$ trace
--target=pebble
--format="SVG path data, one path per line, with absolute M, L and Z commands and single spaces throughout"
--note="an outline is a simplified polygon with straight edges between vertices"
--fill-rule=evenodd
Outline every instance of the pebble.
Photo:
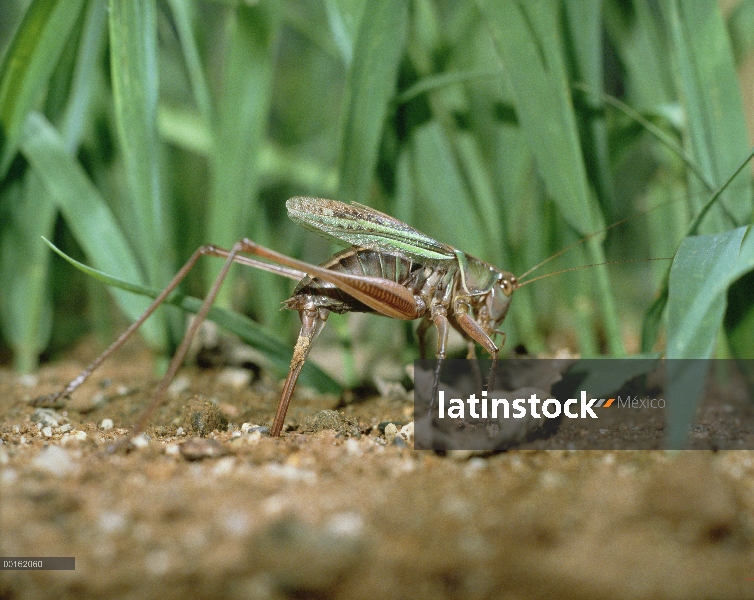
M 227 534 L 236 537 L 243 537 L 249 533 L 252 525 L 251 520 L 245 512 L 238 510 L 231 510 L 220 517 L 220 523 Z
M 7 468 L 0 470 L 0 484 L 10 486 L 14 484 L 18 478 L 17 472 L 12 469 Z
M 106 533 L 115 533 L 123 530 L 127 524 L 127 519 L 122 513 L 114 511 L 104 511 L 99 515 L 98 522 L 100 529 Z
M 169 386 L 167 392 L 170 397 L 175 397 L 180 395 L 190 389 L 191 381 L 188 376 L 177 376 Z
M 288 597 L 332 597 L 339 581 L 364 559 L 365 543 L 360 532 L 358 516 L 336 517 L 335 529 L 342 527 L 355 533 L 344 535 L 343 531 L 332 532 L 329 527 L 317 527 L 309 525 L 294 517 L 284 516 L 269 525 L 255 537 L 252 549 L 255 557 L 259 557 L 260 565 L 271 577 L 276 591 Z
M 302 469 L 290 464 L 268 463 L 265 468 L 266 472 L 270 475 L 293 482 L 315 483 L 317 476 L 314 471 L 307 469 Z
M 403 448 L 407 448 L 408 446 L 406 442 L 403 438 L 398 435 L 396 435 L 392 442 L 392 445 L 395 446 Z
M 131 444 L 134 448 L 139 449 L 147 447 L 149 444 L 149 440 L 144 434 L 140 434 L 131 440 Z
M 228 456 L 218 460 L 212 469 L 212 476 L 221 476 L 226 475 L 234 471 L 235 464 L 235 460 L 232 456 Z
M 214 404 L 206 399 L 194 398 L 188 405 L 184 411 L 182 425 L 189 433 L 203 437 L 215 430 L 223 431 L 227 429 L 227 420 L 220 409 Z
M 23 374 L 18 376 L 18 380 L 21 385 L 28 388 L 35 387 L 38 385 L 38 375 L 32 373 Z
M 362 516 L 355 512 L 338 513 L 332 516 L 327 523 L 326 528 L 328 532 L 338 536 L 357 537 L 362 534 L 364 527 L 364 522 Z
M 75 471 L 76 465 L 68 452 L 58 446 L 54 446 L 50 445 L 39 452 L 34 458 L 31 463 L 32 467 L 59 477 L 65 476 Z
M 358 431 L 358 423 L 355 419 L 347 417 L 345 415 L 334 410 L 322 410 L 306 418 L 302 426 L 301 431 L 307 433 L 328 430 L 334 430 L 338 432 L 349 433 L 354 433 Z
M 398 427 L 393 423 L 388 423 L 385 428 L 385 438 L 387 443 L 390 444 L 395 440 L 398 433 Z
M 63 416 L 55 410 L 47 408 L 36 408 L 32 414 L 31 419 L 32 422 L 45 426 L 58 427 L 61 422 L 65 420 Z
M 50 426 L 46 426 L 41 429 L 43 436 L 44 436 L 48 438 L 52 437 L 52 429 Z
M 398 435 L 402 438 L 409 444 L 413 444 L 414 432 L 414 422 L 412 421 L 406 425 L 402 427 L 398 433 Z
M 186 440 L 180 447 L 180 454 L 187 460 L 192 461 L 201 460 L 207 458 L 217 458 L 227 453 L 222 444 L 216 440 L 193 437 Z
M 258 443 L 261 439 L 262 435 L 258 429 L 254 430 L 245 435 L 240 432 L 233 432 L 238 434 L 239 435 L 232 438 L 232 442 L 236 444 L 246 444 L 253 445 Z
M 239 367 L 227 367 L 218 375 L 218 384 L 238 391 L 250 386 L 253 376 L 252 371 Z
M 103 430 L 109 430 L 113 428 L 114 424 L 113 420 L 109 418 L 106 418 L 101 421 L 100 428 Z

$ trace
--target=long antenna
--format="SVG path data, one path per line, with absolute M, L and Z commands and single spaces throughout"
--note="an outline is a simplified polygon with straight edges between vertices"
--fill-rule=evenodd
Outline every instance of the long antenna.
M 625 218 L 613 223 L 602 229 L 587 235 L 579 240 L 569 245 L 535 265 L 519 276 L 517 278 L 519 281 L 552 260 L 560 256 L 573 248 L 582 244 L 596 236 L 600 235 L 616 227 L 639 217 L 641 217 L 658 209 L 680 201 L 683 198 L 677 198 L 659 204 L 647 210 Z M 615 264 L 615 262 L 607 262 L 590 265 L 585 265 L 585 267 L 605 265 L 608 264 Z M 571 270 L 577 269 L 583 267 L 574 267 L 576 268 L 567 269 L 563 271 L 558 271 L 557 273 L 565 272 Z M 644 259 L 640 259 L 637 261 L 616 261 L 619 262 L 639 262 Z M 520 285 L 534 281 L 521 282 Z M 665 259 L 655 259 L 659 261 Z M 534 280 L 543 278 L 539 277 Z
M 610 261 L 573 267 L 568 268 L 542 275 L 523 282 L 518 282 L 516 289 L 520 288 L 531 283 L 556 275 L 592 267 L 628 263 L 668 260 L 673 260 L 673 257 L 654 257 L 656 258 L 638 259 L 628 259 L 616 261 Z

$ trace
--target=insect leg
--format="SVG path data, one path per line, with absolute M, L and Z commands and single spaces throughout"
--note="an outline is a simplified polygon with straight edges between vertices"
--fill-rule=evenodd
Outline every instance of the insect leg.
M 404 286 L 385 278 L 339 272 L 306 263 L 284 255 L 262 246 L 248 239 L 243 239 L 241 252 L 264 258 L 277 264 L 301 271 L 313 278 L 315 277 L 332 284 L 382 315 L 403 320 L 412 320 L 420 317 L 426 312 L 426 305 L 422 299 L 416 296 Z
M 430 398 L 429 408 L 430 412 L 434 404 L 434 400 L 438 393 L 440 376 L 442 363 L 446 355 L 447 344 L 449 331 L 447 311 L 444 305 L 437 303 L 433 303 L 430 308 L 431 312 L 431 318 L 437 329 L 438 333 L 438 337 L 436 357 L 437 362 L 433 380 L 432 392 Z
M 425 360 L 427 355 L 427 342 L 426 338 L 428 330 L 431 325 L 431 321 L 426 315 L 420 323 L 416 331 L 416 333 L 418 340 L 420 356 L 421 360 Z
M 464 332 L 477 342 L 491 355 L 492 363 L 486 389 L 491 392 L 496 375 L 499 349 L 494 343 L 481 326 L 468 314 L 468 304 L 462 301 L 455 302 L 455 319 Z
M 139 420 L 124 442 L 126 444 L 143 430 L 152 414 L 162 401 L 172 380 L 183 362 L 188 351 L 193 338 L 209 312 L 222 284 L 228 273 L 232 264 L 236 259 L 243 246 L 242 242 L 237 242 L 229 252 L 218 249 L 212 246 L 206 247 L 205 253 L 212 254 L 218 250 L 227 256 L 225 261 L 209 292 L 183 338 L 154 394 L 150 403 L 142 414 Z M 196 262 L 195 258 L 191 266 Z
M 289 372 L 283 390 L 271 431 L 271 436 L 276 437 L 280 435 L 293 391 L 294 391 L 298 377 L 313 344 L 323 327 L 329 314 L 329 310 L 316 306 L 309 300 L 301 314 L 302 325 L 299 336 L 295 346 Z
M 194 266 L 200 257 L 204 255 L 228 258 L 231 252 L 211 245 L 203 245 L 195 251 L 166 287 L 154 300 L 141 316 L 124 331 L 113 343 L 62 390 L 36 399 L 32 404 L 38 406 L 55 404 L 60 398 L 67 397 L 86 381 L 91 374 L 111 355 L 127 341 L 133 334 L 153 313 L 157 308 L 176 288 Z M 234 255 L 233 260 L 239 263 L 255 267 L 297 280 L 302 279 L 306 274 L 291 268 L 275 265 L 271 265 L 265 262 L 242 256 Z

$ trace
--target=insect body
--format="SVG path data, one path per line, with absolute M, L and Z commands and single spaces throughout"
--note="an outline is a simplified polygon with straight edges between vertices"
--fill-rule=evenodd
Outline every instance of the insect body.
M 276 252 L 243 238 L 230 251 L 206 244 L 197 250 L 145 312 L 111 346 L 64 389 L 45 400 L 53 401 L 72 392 L 145 321 L 178 285 L 202 255 L 224 257 L 225 262 L 157 389 L 151 403 L 132 432 L 132 436 L 143 429 L 150 415 L 165 395 L 168 386 L 184 359 L 192 338 L 208 312 L 232 263 L 237 262 L 301 281 L 291 296 L 283 307 L 299 311 L 302 324 L 271 432 L 274 437 L 281 433 L 287 409 L 301 369 L 330 312 L 370 312 L 405 320 L 422 319 L 418 331 L 422 357 L 426 354 L 426 333 L 433 323 L 438 330 L 436 388 L 442 360 L 445 356 L 449 327 L 457 329 L 468 342 L 470 355 L 478 342 L 493 358 L 489 381 L 493 381 L 499 348 L 492 339 L 497 334 L 504 336 L 498 329 L 507 313 L 513 291 L 520 285 L 513 275 L 429 237 L 396 219 L 366 206 L 316 198 L 296 197 L 287 201 L 288 214 L 293 220 L 325 237 L 350 246 L 317 267 Z
M 512 293 L 518 284 L 513 275 L 433 239 L 390 216 L 365 206 L 321 199 L 293 198 L 286 203 L 291 219 L 328 238 L 353 245 L 319 266 L 333 273 L 328 277 L 307 275 L 283 306 L 300 311 L 302 324 L 291 367 L 272 430 L 272 435 L 279 435 L 296 378 L 314 340 L 322 328 L 330 312 L 373 312 L 400 319 L 423 319 L 419 329 L 421 352 L 425 354 L 425 335 L 432 322 L 438 331 L 436 386 L 441 362 L 446 353 L 449 325 L 453 326 L 468 340 L 471 352 L 476 341 L 493 357 L 492 381 L 499 348 L 492 339 L 507 313 Z M 355 276 L 353 286 L 346 290 L 336 274 Z

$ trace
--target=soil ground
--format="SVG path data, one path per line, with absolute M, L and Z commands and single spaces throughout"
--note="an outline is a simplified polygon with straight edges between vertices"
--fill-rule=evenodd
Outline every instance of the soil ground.
M 754 598 L 754 453 L 747 451 L 621 451 L 539 450 L 540 441 L 502 453 L 478 455 L 416 451 L 401 441 L 388 443 L 383 432 L 386 421 L 402 425 L 412 420 L 413 406 L 398 396 L 373 398 L 343 406 L 337 397 L 297 393 L 287 419 L 295 427 L 275 440 L 252 427 L 270 424 L 279 396 L 278 384 L 264 379 L 239 388 L 225 381 L 222 369 L 184 368 L 182 384 L 150 422 L 147 443 L 127 454 L 106 451 L 135 422 L 154 385 L 150 355 L 133 345 L 102 367 L 65 407 L 57 407 L 58 424 L 38 427 L 28 400 L 61 389 L 94 355 L 86 345 L 64 361 L 44 366 L 33 385 L 26 385 L 7 369 L 0 373 L 0 556 L 75 556 L 75 571 L 0 571 L 0 598 L 461 598 Z M 562 431 L 564 448 L 579 432 Z M 212 430 L 224 418 L 231 424 L 226 431 Z M 754 431 L 747 420 L 737 421 L 742 430 Z

